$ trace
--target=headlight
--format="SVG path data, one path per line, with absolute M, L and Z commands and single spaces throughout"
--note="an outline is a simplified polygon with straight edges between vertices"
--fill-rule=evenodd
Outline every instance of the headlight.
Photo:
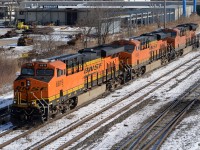
M 33 105 L 35 105 L 35 102 L 33 101 L 30 103 Z
M 14 99 L 13 103 L 16 104 L 16 101 Z
M 30 80 L 26 80 L 28 81 L 26 82 L 28 87 L 30 86 Z

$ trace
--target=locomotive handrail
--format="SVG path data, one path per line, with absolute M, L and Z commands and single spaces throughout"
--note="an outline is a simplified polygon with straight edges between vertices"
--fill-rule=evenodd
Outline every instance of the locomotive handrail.
M 49 113 L 49 105 L 51 104 L 49 104 L 43 99 L 42 94 L 42 90 L 41 92 L 41 98 L 43 102 L 47 105 L 47 110 L 48 108 L 47 112 L 48 111 L 47 113 Z M 44 114 L 45 112 L 45 105 L 44 107 Z
M 34 97 L 38 100 L 39 100 L 35 95 L 33 92 L 29 92 L 32 93 Z
M 48 107 L 50 105 L 43 99 L 42 94 L 42 90 L 41 92 L 41 98 Z
M 31 92 L 33 95 L 38 101 L 42 106 L 44 110 L 44 114 L 45 112 L 45 107 L 43 103 L 42 103 L 40 99 L 37 98 L 33 92 Z

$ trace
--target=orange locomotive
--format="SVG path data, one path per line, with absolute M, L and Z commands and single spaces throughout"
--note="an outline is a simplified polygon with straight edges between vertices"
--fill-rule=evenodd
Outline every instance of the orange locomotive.
M 22 124 L 26 122 L 39 121 L 44 121 L 58 113 L 67 111 L 76 107 L 78 101 L 77 97 L 81 94 L 91 89 L 95 86 L 103 84 L 106 84 L 108 90 L 112 88 L 116 85 L 115 84 L 127 82 L 137 76 L 144 74 L 148 65 L 153 63 L 159 61 L 163 64 L 183 54 L 185 47 L 199 47 L 199 38 L 195 33 L 195 31 L 198 26 L 195 24 L 184 24 L 172 29 L 164 29 L 145 34 L 125 40 L 116 41 L 110 44 L 81 50 L 76 54 L 72 54 L 52 57 L 45 60 L 37 60 L 22 65 L 20 76 L 14 81 L 14 102 L 11 111 L 11 121 L 15 124 Z
M 127 73 L 130 79 L 134 78 L 135 76 L 139 76 L 145 73 L 146 71 L 146 65 L 147 65 L 161 58 L 161 54 L 162 54 L 166 53 L 167 45 L 167 40 L 164 39 L 168 36 L 166 34 L 162 33 L 148 33 L 150 34 L 145 34 L 138 37 L 130 38 L 130 40 L 122 40 L 113 42 L 114 44 L 123 45 L 129 45 L 124 48 L 128 51 L 121 52 L 119 55 L 120 60 L 123 70 L 128 70 L 128 73 Z
M 104 83 L 108 86 L 112 86 L 111 82 L 117 78 L 119 74 L 119 60 L 118 53 L 124 50 L 123 46 L 112 46 L 108 45 L 106 46 L 101 46 L 80 50 L 79 53 L 60 56 L 50 58 L 46 60 L 41 60 L 35 61 L 22 65 L 21 71 L 21 75 L 15 80 L 14 85 L 14 102 L 11 113 L 11 121 L 15 124 L 22 123 L 33 120 L 40 121 L 40 120 L 44 121 L 53 116 L 59 112 L 64 112 L 67 110 L 74 108 L 77 104 L 77 96 L 86 91 L 90 89 L 94 86 Z
M 128 40 L 122 40 L 113 42 L 113 44 L 121 45 L 125 45 L 125 47 L 126 51 L 120 53 L 119 56 L 122 67 L 121 67 L 124 71 L 123 75 L 125 75 L 131 79 L 135 77 L 135 76 L 139 76 L 145 73 L 146 71 L 146 67 L 150 64 L 159 60 L 161 65 L 171 61 L 172 60 L 179 56 L 183 55 L 185 47 L 186 48 L 191 49 L 199 47 L 199 37 L 195 32 L 199 25 L 191 23 L 189 24 L 185 24 L 179 25 L 176 27 L 172 29 L 160 29 L 160 30 L 149 33 L 143 34 L 140 36 L 131 38 Z M 128 78 L 124 78 L 122 79 L 126 79 Z

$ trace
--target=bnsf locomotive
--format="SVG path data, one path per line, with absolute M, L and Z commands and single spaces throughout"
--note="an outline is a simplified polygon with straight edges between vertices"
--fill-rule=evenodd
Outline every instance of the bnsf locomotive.
M 166 63 L 174 59 L 195 48 L 199 47 L 199 37 L 195 32 L 198 27 L 197 24 L 190 23 L 188 24 L 183 24 L 171 29 L 162 29 L 136 37 L 129 38 L 131 39 L 115 41 L 109 44 L 81 50 L 78 53 L 52 57 L 44 60 L 36 60 L 22 65 L 21 69 L 21 73 L 14 82 L 14 100 L 11 111 L 11 121 L 15 124 L 36 121 L 44 121 L 57 114 L 75 108 L 78 102 L 78 96 L 98 85 L 106 84 L 107 89 L 113 89 L 117 84 L 122 84 L 132 79 L 145 73 L 149 68 L 149 66 L 155 63 L 161 65 Z

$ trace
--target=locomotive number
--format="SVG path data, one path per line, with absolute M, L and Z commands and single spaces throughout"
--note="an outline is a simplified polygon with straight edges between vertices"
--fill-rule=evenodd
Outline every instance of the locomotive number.
M 102 64 L 100 63 L 86 68 L 85 68 L 84 72 L 85 74 L 98 69 L 100 68 Z
M 62 85 L 63 85 L 63 80 L 58 80 L 60 81 L 56 81 L 56 87 L 58 87 Z

